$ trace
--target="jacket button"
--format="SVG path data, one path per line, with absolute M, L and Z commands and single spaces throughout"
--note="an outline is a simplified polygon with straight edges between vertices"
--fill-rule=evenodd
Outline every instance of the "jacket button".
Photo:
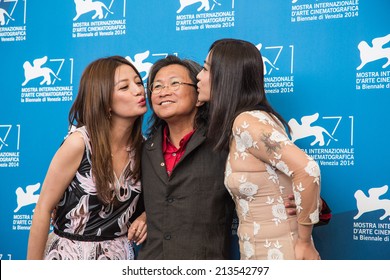
M 162 166 L 165 166 L 165 164 L 166 163 L 162 162 L 161 161 L 160 166 L 164 167 Z
M 170 203 L 172 203 L 174 200 L 174 198 L 170 197 L 168 199 L 167 197 L 167 202 Z
M 170 240 L 171 239 L 171 235 L 169 234 L 165 234 L 164 237 L 165 240 Z

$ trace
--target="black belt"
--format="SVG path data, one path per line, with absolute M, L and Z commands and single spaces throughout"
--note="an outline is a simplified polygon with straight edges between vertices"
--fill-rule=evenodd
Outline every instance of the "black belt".
M 97 236 L 96 235 L 90 236 L 73 234 L 61 231 L 56 228 L 54 228 L 54 233 L 61 237 L 66 238 L 72 240 L 90 242 L 97 242 L 109 240 L 113 240 L 114 239 L 118 237 Z

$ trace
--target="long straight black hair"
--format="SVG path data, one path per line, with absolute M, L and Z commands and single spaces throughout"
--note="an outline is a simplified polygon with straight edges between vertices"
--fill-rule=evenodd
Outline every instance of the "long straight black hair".
M 224 150 L 228 150 L 230 141 L 232 134 L 232 126 L 235 118 L 241 113 L 245 111 L 260 110 L 270 113 L 272 117 L 276 117 L 289 131 L 288 123 L 271 106 L 266 97 L 264 85 L 264 73 L 262 56 L 256 46 L 247 41 L 235 39 L 221 39 L 214 42 L 209 49 L 210 77 L 211 84 L 210 111 L 208 137 L 213 142 L 215 150 L 219 151 Z

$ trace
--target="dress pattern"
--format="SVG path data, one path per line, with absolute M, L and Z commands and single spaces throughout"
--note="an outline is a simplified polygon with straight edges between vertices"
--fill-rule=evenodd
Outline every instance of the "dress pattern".
M 46 246 L 45 255 L 45 259 L 57 259 L 61 260 L 68 259 L 134 259 L 134 254 L 132 245 L 127 238 L 127 231 L 130 224 L 129 220 L 135 211 L 136 207 L 141 191 L 141 187 L 140 182 L 134 182 L 129 178 L 126 179 L 123 172 L 118 179 L 115 175 L 116 182 L 113 185 L 115 199 L 109 205 L 105 206 L 97 199 L 96 187 L 93 179 L 91 167 L 91 148 L 88 134 L 85 126 L 75 130 L 81 133 L 85 143 L 85 151 L 80 165 L 74 177 L 56 208 L 56 217 L 53 224 L 54 228 L 54 232 L 50 233 Z M 132 164 L 130 150 L 128 165 Z
M 274 117 L 263 111 L 250 111 L 239 114 L 234 122 L 232 129 L 233 134 L 225 171 L 225 184 L 235 202 L 239 222 L 238 233 L 241 259 L 295 259 L 294 246 L 298 236 L 297 231 L 297 223 L 307 225 L 314 224 L 319 221 L 320 199 L 320 170 L 318 164 L 298 147 L 291 142 L 282 124 Z M 297 211 L 297 216 L 288 216 L 284 205 L 290 194 L 294 194 Z

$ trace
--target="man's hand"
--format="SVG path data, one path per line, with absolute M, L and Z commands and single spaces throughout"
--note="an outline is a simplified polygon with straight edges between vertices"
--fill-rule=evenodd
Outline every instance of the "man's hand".
M 297 214 L 296 208 L 295 199 L 293 194 L 292 194 L 288 196 L 289 201 L 287 202 L 285 202 L 285 206 L 287 209 L 287 214 L 292 216 Z

